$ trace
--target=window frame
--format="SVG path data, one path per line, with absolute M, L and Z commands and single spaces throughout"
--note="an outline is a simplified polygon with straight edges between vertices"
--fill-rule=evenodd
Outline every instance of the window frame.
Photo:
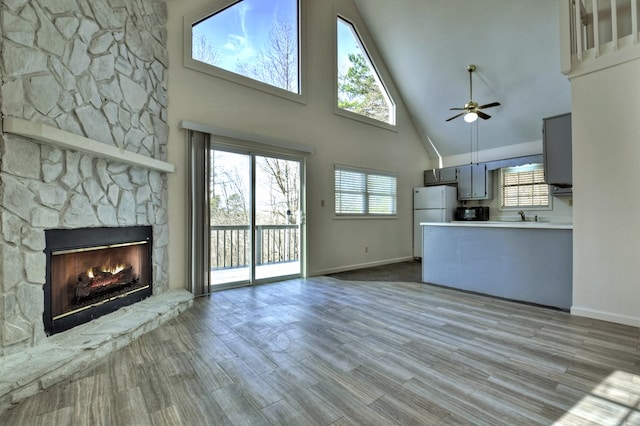
M 379 70 L 372 59 L 369 51 L 366 46 L 358 29 L 354 23 L 338 15 L 336 19 L 336 103 L 336 107 L 342 112 L 350 115 L 352 114 L 370 120 L 386 124 L 390 126 L 395 126 L 396 120 L 396 104 L 388 88 L 380 74 Z M 360 47 L 364 56 L 365 61 L 369 67 L 373 74 L 373 78 L 379 86 L 386 101 L 389 109 L 389 121 L 384 121 L 345 109 L 338 106 L 339 98 L 339 89 L 338 50 L 338 28 L 341 22 L 350 27 L 356 42 Z
M 372 37 L 369 33 L 366 26 L 355 10 L 351 14 L 346 9 L 342 10 L 336 7 L 333 22 L 333 33 L 334 41 L 333 45 L 334 98 L 334 114 L 350 119 L 396 132 L 398 131 L 397 127 L 398 119 L 398 102 L 395 100 L 400 99 L 398 92 L 393 84 L 393 80 L 384 63 L 381 56 L 376 47 Z M 340 19 L 351 25 L 357 36 L 364 52 L 368 56 L 367 60 L 377 75 L 376 77 L 385 89 L 390 101 L 393 106 L 392 110 L 393 116 L 393 124 L 375 119 L 343 109 L 338 106 L 338 35 L 338 20 Z
M 526 209 L 526 210 L 541 211 L 548 211 L 553 210 L 552 196 L 550 186 L 545 182 L 537 182 L 530 184 L 526 184 L 521 186 L 539 184 L 543 184 L 547 185 L 547 195 L 548 205 L 529 205 L 507 206 L 503 206 L 504 198 L 504 187 L 503 180 L 504 182 L 503 174 L 506 171 L 516 169 L 521 169 L 522 172 L 533 170 L 542 170 L 544 173 L 544 166 L 540 163 L 536 163 L 532 164 L 528 164 L 519 166 L 505 167 L 497 169 L 498 177 L 498 183 L 497 181 L 499 195 L 498 206 L 498 211 L 516 211 Z
M 192 50 L 192 26 L 240 2 L 242 0 L 218 0 L 183 17 L 183 67 L 207 74 L 256 90 L 302 104 L 307 104 L 306 87 L 306 30 L 306 0 L 296 0 L 298 4 L 298 83 L 299 93 L 292 92 L 242 75 L 201 61 L 194 60 Z
M 334 207 L 333 209 L 334 217 L 338 219 L 392 219 L 397 218 L 398 204 L 398 173 L 394 172 L 372 169 L 341 164 L 334 164 L 333 183 L 333 197 Z M 372 194 L 367 189 L 364 193 L 365 199 L 365 208 L 366 212 L 362 213 L 337 213 L 337 207 L 338 189 L 336 185 L 336 176 L 338 171 L 345 171 L 349 172 L 360 173 L 364 175 L 365 179 L 369 176 L 375 176 L 392 177 L 395 182 L 395 193 L 393 193 L 393 201 L 394 213 L 382 214 L 374 213 L 370 213 L 369 194 Z

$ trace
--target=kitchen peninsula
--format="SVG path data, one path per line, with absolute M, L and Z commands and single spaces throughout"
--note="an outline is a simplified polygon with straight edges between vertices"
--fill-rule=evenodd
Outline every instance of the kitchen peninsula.
M 544 222 L 490 222 L 477 222 L 421 223 L 423 234 L 422 282 L 425 282 L 520 301 L 569 310 L 572 302 L 572 225 Z

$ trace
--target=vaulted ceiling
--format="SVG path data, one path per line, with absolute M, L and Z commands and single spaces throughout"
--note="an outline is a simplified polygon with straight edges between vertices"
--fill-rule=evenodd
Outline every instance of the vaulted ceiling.
M 443 157 L 470 152 L 470 136 L 476 149 L 476 134 L 480 150 L 540 140 L 542 118 L 571 111 L 570 82 L 560 71 L 558 0 L 354 0 L 365 21 L 427 146 L 429 138 Z M 468 64 L 476 64 L 477 70 L 473 76 L 473 100 L 481 104 L 499 101 L 501 106 L 485 110 L 493 118 L 479 121 L 477 130 L 460 117 L 449 122 L 444 121 L 455 114 L 450 107 L 462 107 L 469 99 Z

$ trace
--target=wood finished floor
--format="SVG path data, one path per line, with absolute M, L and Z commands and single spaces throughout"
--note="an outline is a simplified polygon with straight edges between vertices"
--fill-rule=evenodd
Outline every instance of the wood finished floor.
M 640 425 L 640 329 L 576 317 L 561 312 L 468 294 L 417 283 L 385 282 L 344 282 L 327 276 L 224 291 L 196 300 L 192 309 L 119 351 L 91 369 L 26 400 L 0 416 L 0 425 L 453 425 L 466 424 L 509 425 L 561 424 Z

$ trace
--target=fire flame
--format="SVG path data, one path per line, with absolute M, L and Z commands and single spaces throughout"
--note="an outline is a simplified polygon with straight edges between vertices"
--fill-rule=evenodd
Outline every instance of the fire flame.
M 107 266 L 103 265 L 101 268 L 101 272 L 105 272 L 113 274 L 115 274 L 125 269 L 125 265 L 121 264 L 118 264 L 114 266 Z M 96 277 L 94 276 L 93 272 L 93 268 L 89 268 L 86 273 L 88 277 L 92 279 Z

